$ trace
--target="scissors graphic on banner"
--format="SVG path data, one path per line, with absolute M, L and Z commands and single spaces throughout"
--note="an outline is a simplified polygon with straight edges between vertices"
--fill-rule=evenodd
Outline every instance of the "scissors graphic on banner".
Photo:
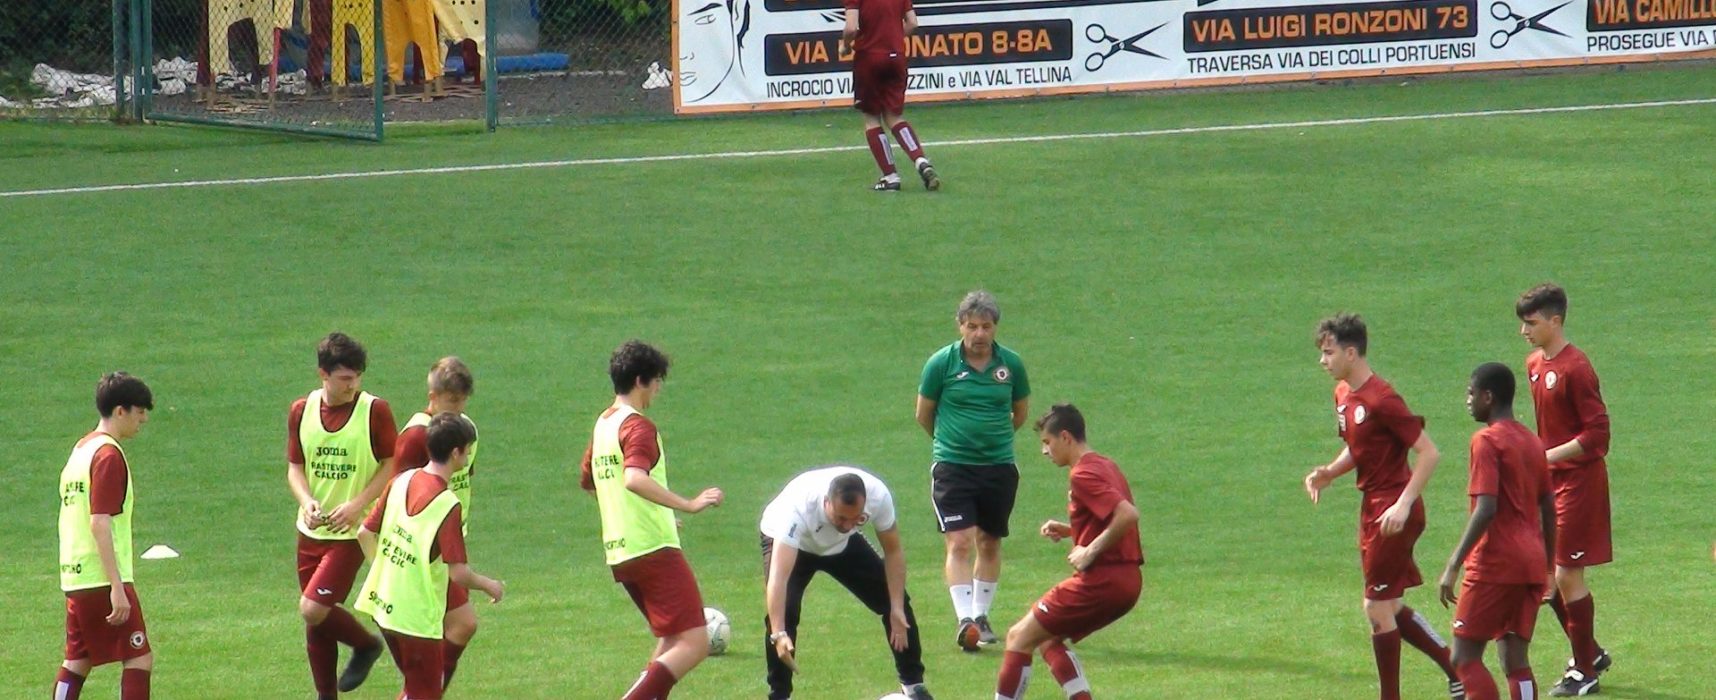
M 1124 39 L 1118 39 L 1108 34 L 1102 25 L 1093 23 L 1087 27 L 1086 36 L 1091 42 L 1099 44 L 1106 42 L 1109 44 L 1106 50 L 1090 54 L 1085 61 L 1087 71 L 1094 72 L 1100 70 L 1108 59 L 1121 52 L 1133 53 L 1167 60 L 1163 56 L 1135 45 L 1140 41 L 1165 26 L 1167 22 Z
M 1515 13 L 1506 1 L 1497 1 L 1491 5 L 1491 16 L 1498 20 L 1511 20 L 1515 23 L 1511 29 L 1499 30 L 1491 34 L 1490 43 L 1493 49 L 1503 49 L 1514 36 L 1528 29 L 1544 32 L 1566 37 L 1564 33 L 1546 25 L 1542 24 L 1541 20 L 1569 4 L 1570 0 L 1528 18 Z

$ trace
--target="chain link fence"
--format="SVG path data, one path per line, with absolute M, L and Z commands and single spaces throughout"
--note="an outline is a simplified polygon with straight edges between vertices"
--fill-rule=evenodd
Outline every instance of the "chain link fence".
M 667 115 L 672 114 L 671 68 L 671 0 L 489 0 L 495 7 L 499 80 L 497 116 L 501 123 L 537 123 L 591 121 Z
M 0 2 L 0 118 L 25 119 L 106 120 L 121 116 L 126 92 L 118 87 L 129 68 L 127 35 L 132 25 L 127 16 L 129 5 L 125 0 L 110 2 L 90 0 L 83 2 Z
M 422 122 L 472 122 L 493 127 L 498 124 L 573 123 L 671 115 L 671 0 L 112 0 L 95 3 L 33 1 L 0 5 L 0 118 L 122 118 L 246 126 L 307 133 L 380 139 L 387 124 Z
M 144 42 L 139 54 L 148 57 L 137 97 L 144 117 L 151 120 L 255 126 L 289 131 L 380 139 L 382 85 L 375 76 L 387 76 L 379 7 L 373 0 L 130 0 L 143 6 Z

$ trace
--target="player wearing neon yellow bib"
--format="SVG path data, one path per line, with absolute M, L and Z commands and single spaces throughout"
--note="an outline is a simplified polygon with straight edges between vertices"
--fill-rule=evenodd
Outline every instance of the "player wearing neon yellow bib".
M 338 692 L 349 692 L 362 684 L 383 649 L 381 641 L 343 607 L 364 560 L 356 539 L 357 525 L 386 484 L 392 468 L 396 428 L 390 406 L 383 400 L 361 391 L 361 378 L 367 363 L 367 352 L 355 339 L 335 331 L 317 345 L 317 363 L 321 387 L 293 404 L 288 413 L 287 482 L 299 508 L 297 565 L 301 590 L 300 613 L 306 624 L 306 648 L 313 681 L 319 700 L 335 700 Z M 346 672 L 335 678 L 340 644 L 353 648 Z
M 142 611 L 134 587 L 132 524 L 134 491 L 127 459 L 118 442 L 137 436 L 152 409 L 152 393 L 143 381 L 122 372 L 105 375 L 97 386 L 96 401 L 101 418 L 96 430 L 79 440 L 63 468 L 59 479 L 59 564 L 61 589 L 66 595 L 65 659 L 58 672 L 52 698 L 76 698 L 93 667 L 117 661 L 122 662 L 121 699 L 148 698 L 153 659 Z
M 653 346 L 634 340 L 621 345 L 611 356 L 609 372 L 615 393 L 614 403 L 598 419 L 581 466 L 581 487 L 595 495 L 602 523 L 603 549 L 616 581 L 623 585 L 659 640 L 656 655 L 622 700 L 647 700 L 663 696 L 709 654 L 701 596 L 690 568 L 680 550 L 674 512 L 697 513 L 723 502 L 723 493 L 717 488 L 706 489 L 690 500 L 679 496 L 668 488 L 665 454 L 654 423 L 642 414 L 660 393 L 670 364 L 667 357 Z
M 466 467 L 476 435 L 474 426 L 457 413 L 438 413 L 425 428 L 431 461 L 423 468 L 409 470 L 393 478 L 356 535 L 366 554 L 374 559 L 356 608 L 375 617 L 406 681 L 403 696 L 417 700 L 439 700 L 445 689 L 443 626 L 449 581 L 482 590 L 498 603 L 504 592 L 503 584 L 473 572 L 468 565 L 461 523 L 461 505 L 447 486 L 449 476 Z
M 437 361 L 428 372 L 428 404 L 424 411 L 412 415 L 398 436 L 395 455 L 396 473 L 428 465 L 430 460 L 427 445 L 427 428 L 433 416 L 445 413 L 463 416 L 470 397 L 474 392 L 474 378 L 468 366 L 456 356 L 447 356 Z M 448 585 L 443 634 L 445 643 L 443 652 L 444 686 L 449 685 L 462 655 L 476 633 L 478 622 L 474 606 L 470 604 L 468 589 L 456 583 Z M 468 534 L 472 505 L 472 482 L 479 442 L 472 442 L 468 462 L 450 475 L 448 487 L 459 501 L 461 508 L 461 527 Z

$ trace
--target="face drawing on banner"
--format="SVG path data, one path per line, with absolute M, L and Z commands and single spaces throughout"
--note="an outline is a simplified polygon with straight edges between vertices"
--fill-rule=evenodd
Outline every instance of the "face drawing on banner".
M 680 82 L 686 103 L 694 103 L 710 97 L 731 75 L 736 65 L 743 75 L 742 54 L 746 37 L 751 27 L 751 0 L 713 0 L 690 12 L 682 22 L 682 44 L 687 50 L 680 58 Z M 700 52 L 688 47 L 706 47 Z

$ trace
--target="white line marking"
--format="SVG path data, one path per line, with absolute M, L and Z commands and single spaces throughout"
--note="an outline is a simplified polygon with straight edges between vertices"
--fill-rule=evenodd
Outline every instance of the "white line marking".
M 821 154 L 868 150 L 865 145 L 808 148 L 557 160 L 528 162 L 342 172 L 318 174 L 105 185 L 7 191 L 0 191 L 0 198 L 37 197 L 41 196 L 324 181 L 387 177 L 686 161 L 740 159 Z M 1375 124 L 1488 117 L 1602 111 L 1716 104 L 1716 98 L 1691 99 L 1473 111 L 1186 127 L 1125 131 L 978 138 L 925 143 L 927 148 L 1127 138 Z

